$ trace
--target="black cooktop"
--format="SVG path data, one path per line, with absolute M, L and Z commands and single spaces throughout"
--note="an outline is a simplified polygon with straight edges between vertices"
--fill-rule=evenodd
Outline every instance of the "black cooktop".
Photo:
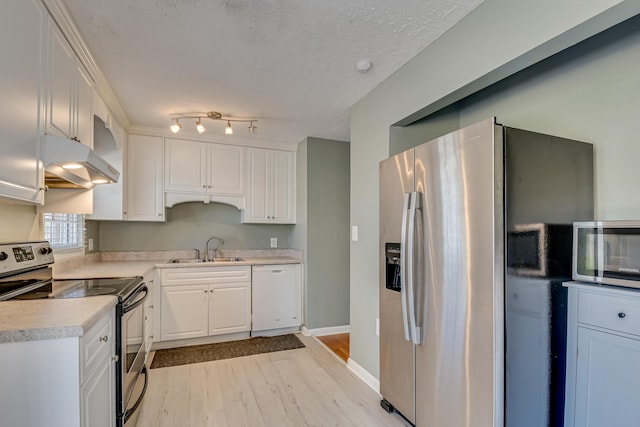
M 51 283 L 37 290 L 16 297 L 16 299 L 35 299 L 52 298 L 56 299 L 67 298 L 78 298 L 101 295 L 114 295 L 118 297 L 119 301 L 122 301 L 135 290 L 142 279 L 139 277 L 133 277 L 129 278 L 108 278 L 55 280 Z

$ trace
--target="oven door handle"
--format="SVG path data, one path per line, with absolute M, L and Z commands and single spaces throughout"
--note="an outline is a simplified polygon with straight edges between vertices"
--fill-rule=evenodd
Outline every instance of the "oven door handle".
M 129 303 L 125 303 L 122 310 L 123 314 L 133 310 L 141 304 L 146 298 L 148 294 L 148 288 L 145 284 L 138 289 L 127 299 L 135 302 Z M 137 296 L 143 292 L 145 293 L 144 297 L 136 301 L 134 301 Z
M 134 405 L 130 409 L 126 410 L 123 416 L 123 422 L 126 423 L 129 418 L 133 415 L 140 405 L 146 392 L 148 384 L 148 374 L 146 364 L 139 373 L 144 375 L 145 379 L 144 380 L 144 385 L 141 393 Z

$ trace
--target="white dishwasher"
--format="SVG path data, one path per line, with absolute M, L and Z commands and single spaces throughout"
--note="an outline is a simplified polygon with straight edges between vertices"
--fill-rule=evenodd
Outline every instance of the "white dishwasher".
M 288 328 L 299 328 L 302 323 L 302 268 L 300 264 L 276 265 L 254 266 L 252 270 L 252 331 L 259 331 Z

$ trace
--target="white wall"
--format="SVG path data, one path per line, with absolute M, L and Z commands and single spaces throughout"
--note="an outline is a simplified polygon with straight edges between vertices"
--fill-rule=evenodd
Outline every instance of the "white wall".
M 407 123 L 450 104 L 538 61 L 640 12 L 640 2 L 624 1 L 568 1 L 485 0 L 485 2 L 368 95 L 353 108 L 351 124 L 351 224 L 360 227 L 360 241 L 351 243 L 351 359 L 375 376 L 379 376 L 378 338 L 375 334 L 375 321 L 378 316 L 378 173 L 378 162 L 387 157 L 389 148 L 389 126 L 403 121 Z M 598 188 L 611 186 L 612 182 L 597 182 Z M 472 120 L 470 112 L 464 120 Z M 624 191 L 631 190 L 628 183 Z M 603 210 L 599 201 L 599 213 Z

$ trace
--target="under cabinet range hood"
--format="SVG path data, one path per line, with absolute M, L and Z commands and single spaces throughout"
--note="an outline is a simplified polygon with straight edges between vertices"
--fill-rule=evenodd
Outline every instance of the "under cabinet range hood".
M 44 146 L 45 185 L 50 188 L 76 188 L 91 189 L 97 184 L 116 183 L 121 173 L 107 162 L 89 147 L 79 142 L 57 136 L 45 135 Z

